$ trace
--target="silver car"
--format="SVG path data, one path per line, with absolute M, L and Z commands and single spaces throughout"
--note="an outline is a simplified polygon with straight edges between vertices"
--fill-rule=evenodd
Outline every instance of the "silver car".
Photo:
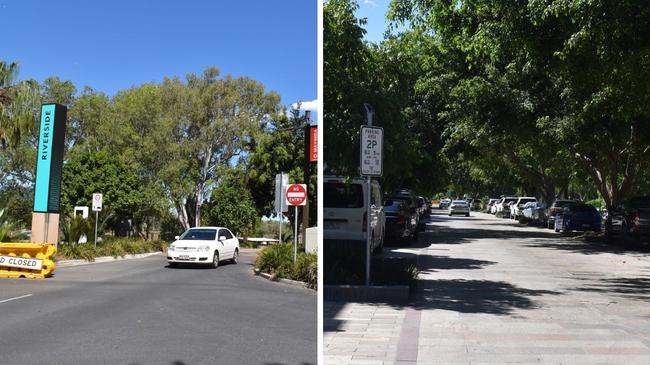
M 463 214 L 468 217 L 470 216 L 470 208 L 468 204 L 465 200 L 453 200 L 449 206 L 448 215 L 451 216 L 455 214 Z

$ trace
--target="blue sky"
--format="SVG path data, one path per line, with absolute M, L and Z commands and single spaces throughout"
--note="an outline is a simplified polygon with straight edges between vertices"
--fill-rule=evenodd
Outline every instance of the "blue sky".
M 317 98 L 317 0 L 161 1 L 138 1 L 134 0 L 90 1 L 0 0 L 0 18 L 2 22 L 2 39 L 0 43 L 0 60 L 8 62 L 17 61 L 20 65 L 19 80 L 32 78 L 41 81 L 50 76 L 57 76 L 64 80 L 71 80 L 80 90 L 87 85 L 111 95 L 122 89 L 152 81 L 159 82 L 165 76 L 184 76 L 189 73 L 201 73 L 206 66 L 219 66 L 223 75 L 248 76 L 263 83 L 267 89 L 279 92 L 285 106 L 300 100 L 310 101 Z
M 355 15 L 359 18 L 367 18 L 367 23 L 364 28 L 368 31 L 367 32 L 364 39 L 370 42 L 377 43 L 384 39 L 383 35 L 386 30 L 388 24 L 385 16 L 389 6 L 390 0 L 357 0 L 359 7 Z

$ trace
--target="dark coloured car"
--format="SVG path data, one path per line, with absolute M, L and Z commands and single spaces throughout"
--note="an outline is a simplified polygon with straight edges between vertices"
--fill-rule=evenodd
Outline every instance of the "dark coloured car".
M 402 241 L 407 241 L 413 239 L 416 234 L 417 228 L 414 224 L 414 218 L 410 212 L 409 206 L 406 200 L 390 198 L 384 201 L 384 205 L 386 225 L 386 229 L 385 233 L 387 242 Z
M 564 207 L 570 204 L 574 204 L 579 203 L 575 200 L 555 200 L 548 210 L 547 225 L 547 229 L 553 229 L 555 226 L 555 216 L 562 211 Z
M 609 237 L 617 235 L 623 235 L 640 242 L 650 240 L 650 196 L 638 196 L 632 198 L 620 208 L 613 210 L 608 213 L 608 217 L 606 221 L 606 232 Z
M 560 232 L 567 233 L 573 231 L 592 231 L 601 232 L 601 216 L 597 209 L 593 205 L 579 203 L 575 203 L 564 206 L 561 212 L 556 214 L 554 222 L 555 226 L 554 227 L 556 232 Z
M 523 210 L 523 214 L 519 218 L 519 223 L 527 223 L 534 224 L 545 225 L 547 221 L 547 204 L 540 202 L 529 202 L 524 205 Z
M 398 191 L 388 196 L 383 200 L 395 200 L 404 201 L 408 209 L 407 211 L 408 217 L 407 219 L 413 220 L 412 221 L 413 226 L 417 236 L 418 227 L 420 223 L 420 218 L 419 201 L 414 195 L 400 191 Z

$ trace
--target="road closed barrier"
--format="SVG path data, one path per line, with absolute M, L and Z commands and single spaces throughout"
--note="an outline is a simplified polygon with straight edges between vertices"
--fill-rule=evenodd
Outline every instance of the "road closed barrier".
M 56 246 L 49 244 L 23 243 L 0 243 L 0 277 L 11 278 L 43 278 L 51 276 L 55 268 L 55 265 L 51 258 L 56 251 Z

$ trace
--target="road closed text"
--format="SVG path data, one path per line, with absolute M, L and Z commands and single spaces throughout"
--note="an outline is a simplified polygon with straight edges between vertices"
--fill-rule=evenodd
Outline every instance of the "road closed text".
M 42 260 L 28 258 L 24 258 L 9 256 L 0 256 L 0 266 L 19 268 L 29 269 L 34 270 L 42 270 Z

